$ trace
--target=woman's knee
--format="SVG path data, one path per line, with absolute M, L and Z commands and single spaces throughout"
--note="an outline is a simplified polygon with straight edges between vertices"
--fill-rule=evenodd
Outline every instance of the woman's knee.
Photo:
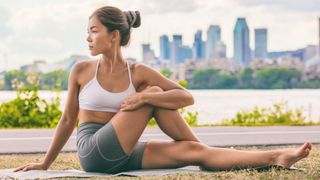
M 199 152 L 199 153 L 207 149 L 208 147 L 208 146 L 200 142 L 192 141 L 183 141 L 185 145 L 187 150 L 193 151 L 195 152 Z

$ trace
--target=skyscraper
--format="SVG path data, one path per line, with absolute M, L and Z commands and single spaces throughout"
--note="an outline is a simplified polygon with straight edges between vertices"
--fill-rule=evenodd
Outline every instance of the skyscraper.
M 149 63 L 147 62 L 151 61 L 155 60 L 155 55 L 153 50 L 151 49 L 150 44 L 142 44 L 142 49 L 143 53 L 142 51 L 143 57 L 143 62 L 145 63 Z
M 266 58 L 267 56 L 267 29 L 263 28 L 259 29 L 255 29 L 255 50 L 254 48 L 255 53 L 255 57 L 260 58 Z
M 245 18 L 238 18 L 234 29 L 234 63 L 243 66 L 247 66 L 249 63 L 251 59 L 250 56 L 249 37 L 249 29 L 247 25 L 246 20 Z
M 182 35 L 173 35 L 173 40 L 171 46 L 170 57 L 172 64 L 176 65 L 177 64 L 179 63 L 179 57 L 181 57 L 180 54 L 180 48 L 182 45 Z
M 167 35 L 162 35 L 160 38 L 160 58 L 163 60 L 169 60 L 170 58 L 170 44 L 169 39 Z
M 216 45 L 217 42 L 221 40 L 221 31 L 220 26 L 216 25 L 211 25 L 208 29 L 207 34 L 206 51 L 206 58 L 208 59 L 212 57 L 214 57 L 214 49 Z
M 203 57 L 203 51 L 204 53 L 203 46 L 202 35 L 202 31 L 200 30 L 198 30 L 195 34 L 193 46 L 193 58 L 196 59 L 202 59 Z
M 219 41 L 216 43 L 216 44 L 214 52 L 214 57 L 220 59 L 226 58 L 226 46 L 223 42 Z

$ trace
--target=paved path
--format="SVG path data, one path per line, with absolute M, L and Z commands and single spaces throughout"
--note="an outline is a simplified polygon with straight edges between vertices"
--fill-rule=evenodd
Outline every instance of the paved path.
M 320 126 L 292 127 L 280 126 L 282 127 L 200 127 L 192 128 L 193 130 L 205 144 L 212 146 L 227 147 L 241 145 L 243 146 L 248 145 L 275 145 L 298 144 L 308 141 L 319 144 L 320 142 Z M 0 130 L 0 154 L 15 153 L 32 153 L 45 152 L 49 146 L 54 133 L 54 129 L 29 129 L 27 130 Z M 163 133 L 159 128 L 147 128 L 140 139 L 140 140 L 145 141 L 154 139 L 163 140 L 170 140 L 170 138 Z M 76 151 L 76 147 L 75 143 L 76 139 L 76 132 L 75 130 L 66 145 L 64 146 L 63 151 Z

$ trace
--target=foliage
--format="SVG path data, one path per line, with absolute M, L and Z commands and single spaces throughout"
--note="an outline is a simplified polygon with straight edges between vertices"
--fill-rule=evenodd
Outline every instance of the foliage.
M 270 108 L 261 108 L 255 107 L 251 110 L 238 112 L 234 118 L 228 119 L 224 119 L 221 124 L 217 124 L 219 125 L 234 126 L 263 126 L 286 125 L 312 125 L 317 123 L 310 122 L 306 122 L 305 119 L 306 119 L 303 114 L 301 109 L 289 109 L 288 106 L 287 102 L 279 102 L 281 103 L 276 103 Z
M 9 71 L 4 74 L 4 89 L 7 90 L 13 90 L 13 88 L 12 83 L 14 79 L 19 82 L 20 82 L 24 84 L 28 84 L 26 83 L 27 73 L 25 71 L 15 70 L 11 70 L 13 71 Z
M 188 88 L 188 82 L 184 80 L 179 80 L 178 83 L 179 84 L 185 88 Z
M 303 78 L 302 73 L 296 69 L 280 68 L 265 68 L 258 70 L 254 70 L 250 68 L 246 68 L 238 74 L 225 73 L 218 71 L 220 70 L 210 68 L 205 70 L 194 70 L 189 85 L 190 89 L 277 89 L 300 88 L 320 88 L 320 79 L 315 77 L 308 79 Z
M 257 83 L 257 88 L 269 89 L 281 89 L 292 88 L 297 87 L 298 83 L 299 82 L 301 78 L 301 74 L 298 70 L 294 69 L 278 68 L 267 68 L 261 70 L 257 72 L 257 79 L 256 77 Z
M 166 69 L 160 69 L 160 73 L 166 77 L 169 78 L 171 77 L 172 73 L 170 70 Z
M 186 109 L 184 108 L 182 108 L 178 110 L 181 115 L 188 125 L 189 124 L 191 126 L 198 126 L 198 117 L 199 113 L 198 111 L 194 112 L 186 111 Z M 153 126 L 157 125 L 157 122 L 155 118 L 154 117 L 149 121 L 148 126 Z
M 67 90 L 68 82 L 68 78 L 69 74 L 67 71 L 61 70 L 55 70 L 57 71 L 53 71 L 46 74 L 42 74 L 40 78 L 40 89 L 45 90 Z
M 3 128 L 21 127 L 26 128 L 38 127 L 42 127 L 48 128 L 55 127 L 58 122 L 61 115 L 61 111 L 59 109 L 60 102 L 60 98 L 56 97 L 51 103 L 49 103 L 39 97 L 38 94 L 37 78 L 30 75 L 27 79 L 29 84 L 32 85 L 27 86 L 17 80 L 13 80 L 12 84 L 17 93 L 17 97 L 9 102 L 2 103 L 0 106 L 0 127 Z

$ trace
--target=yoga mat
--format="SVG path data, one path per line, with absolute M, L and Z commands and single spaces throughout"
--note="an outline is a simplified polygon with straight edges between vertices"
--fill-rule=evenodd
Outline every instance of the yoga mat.
M 197 166 L 185 166 L 187 167 L 172 169 L 156 169 L 140 170 L 124 172 L 119 173 L 115 174 L 100 173 L 86 172 L 79 170 L 71 169 L 73 170 L 32 170 L 24 172 L 13 172 L 14 169 L 6 169 L 0 170 L 0 179 L 5 178 L 12 179 L 43 179 L 54 178 L 69 177 L 86 178 L 91 177 L 126 176 L 149 176 L 154 175 L 159 176 L 180 173 L 213 173 L 219 171 L 200 171 Z M 259 172 L 266 171 L 273 169 L 278 170 L 295 170 L 304 171 L 304 169 L 292 167 L 293 168 L 285 168 L 278 166 L 263 166 L 261 167 L 244 169 L 249 171 L 254 170 Z
M 14 169 L 6 169 L 0 170 L 0 179 L 4 178 L 4 179 L 8 178 L 21 179 L 46 179 L 51 178 L 72 177 L 76 177 L 83 178 L 94 177 L 127 176 L 139 176 L 158 175 L 158 176 L 185 172 L 189 172 L 198 173 L 203 172 L 205 171 L 200 171 L 198 167 L 194 166 L 186 166 L 188 167 L 173 169 L 156 169 L 140 170 L 124 172 L 119 173 L 115 174 L 100 173 L 86 172 L 79 170 L 71 169 L 73 170 L 33 170 L 22 172 L 21 171 L 17 172 L 13 172 Z

